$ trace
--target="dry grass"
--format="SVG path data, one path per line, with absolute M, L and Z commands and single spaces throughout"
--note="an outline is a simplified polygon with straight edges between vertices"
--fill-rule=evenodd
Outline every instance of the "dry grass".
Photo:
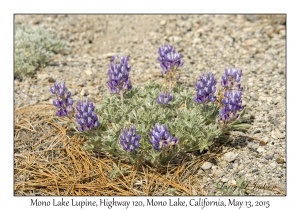
M 121 161 L 120 168 L 118 166 L 118 160 L 114 157 L 103 154 L 97 154 L 83 150 L 83 143 L 85 139 L 73 133 L 72 129 L 67 127 L 68 119 L 64 118 L 59 118 L 55 116 L 55 108 L 51 105 L 36 105 L 15 110 L 14 141 L 14 191 L 16 196 L 32 196 L 43 195 L 68 196 L 72 195 L 81 196 L 111 196 L 122 195 L 126 196 L 141 195 L 149 196 L 154 195 L 209 195 L 208 191 L 200 187 L 203 183 L 203 176 L 210 176 L 206 173 L 199 173 L 201 166 L 204 162 L 213 159 L 218 160 L 220 155 L 228 151 L 222 151 L 223 147 L 219 147 L 215 152 L 209 155 L 205 154 L 191 160 L 184 160 L 180 163 L 162 168 L 158 169 L 145 164 L 135 166 L 127 164 L 126 161 Z M 114 169 L 120 172 L 118 177 L 112 177 L 110 171 Z M 126 173 L 122 173 L 122 169 L 126 168 Z
M 195 167 L 195 161 L 181 165 L 171 165 L 159 171 L 147 165 L 141 165 L 137 167 L 121 162 L 120 168 L 126 168 L 126 174 L 122 174 L 121 169 L 118 169 L 117 162 L 114 157 L 96 154 L 92 152 L 88 152 L 82 149 L 84 138 L 74 134 L 67 126 L 67 119 L 54 116 L 55 111 L 51 105 L 37 105 L 35 106 L 15 110 L 15 127 L 14 166 L 15 186 L 14 184 L 15 195 L 101 195 L 105 196 L 112 195 L 168 195 L 168 189 L 173 188 L 176 195 L 207 195 L 199 187 L 199 177 L 192 177 L 199 167 Z M 110 171 L 115 168 L 120 171 L 121 175 L 115 178 L 110 176 Z

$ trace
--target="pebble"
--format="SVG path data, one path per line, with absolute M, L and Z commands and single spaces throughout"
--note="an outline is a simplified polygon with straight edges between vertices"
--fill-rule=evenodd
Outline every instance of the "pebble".
M 277 164 L 274 162 L 273 162 L 269 165 L 273 168 L 276 168 Z
M 280 139 L 286 138 L 285 137 L 285 135 L 278 130 L 276 130 L 275 133 L 276 137 Z
M 87 94 L 87 92 L 83 89 L 80 93 L 81 96 L 86 96 Z
M 248 148 L 257 149 L 259 145 L 256 143 L 251 141 L 251 143 L 250 141 L 247 145 Z
M 269 160 L 273 159 L 274 153 L 275 152 L 271 150 L 267 152 L 266 153 L 265 157 L 268 161 Z
M 228 164 L 227 168 L 229 169 L 233 169 L 233 164 L 229 163 L 231 164 Z
M 49 75 L 47 74 L 38 74 L 37 77 L 37 79 L 42 81 L 48 79 Z
M 263 146 L 259 146 L 257 149 L 257 150 L 259 153 L 263 153 L 265 150 Z
M 211 168 L 212 167 L 212 163 L 208 162 L 206 162 L 200 167 L 203 169 L 207 170 Z
M 232 152 L 229 152 L 223 155 L 223 159 L 227 161 L 227 162 L 231 162 L 235 160 L 237 156 L 238 155 Z
M 224 177 L 224 178 L 221 179 L 221 181 L 225 183 L 229 181 L 229 179 Z
M 212 172 L 213 175 L 217 177 L 222 177 L 224 174 L 224 172 L 218 169 L 213 169 Z
M 90 75 L 94 72 L 91 72 L 93 71 L 87 70 L 86 69 L 85 74 Z
M 244 168 L 244 164 L 240 164 L 238 167 L 238 170 L 243 170 Z

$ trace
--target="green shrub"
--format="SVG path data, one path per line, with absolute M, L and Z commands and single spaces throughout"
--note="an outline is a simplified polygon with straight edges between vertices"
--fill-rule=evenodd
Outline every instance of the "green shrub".
M 21 76 L 19 77 L 28 76 L 32 76 L 37 69 L 42 66 L 46 64 L 49 60 L 51 56 L 58 53 L 65 48 L 65 44 L 60 41 L 57 37 L 53 30 L 41 29 L 33 29 L 20 25 L 16 25 L 15 28 L 14 45 L 15 43 L 15 57 L 14 70 L 15 76 Z
M 173 88 L 172 92 L 174 99 L 164 108 L 157 103 L 156 99 L 163 86 L 151 83 L 144 88 L 134 88 L 130 91 L 125 93 L 124 98 L 124 107 L 122 105 L 120 96 L 115 94 L 104 98 L 99 107 L 96 107 L 96 112 L 99 116 L 100 128 L 91 133 L 85 132 L 89 139 L 85 144 L 85 149 L 90 150 L 107 152 L 116 156 L 123 157 L 134 162 L 140 159 L 146 159 L 155 164 L 164 165 L 178 154 L 179 151 L 187 152 L 208 150 L 215 140 L 222 138 L 224 134 L 232 129 L 238 129 L 234 125 L 229 126 L 225 129 L 216 122 L 219 112 L 220 107 L 215 103 L 209 103 L 204 111 L 202 104 L 200 105 L 193 100 L 194 93 L 188 90 L 188 88 L 178 85 Z M 161 150 L 158 151 L 153 149 L 153 145 L 149 142 L 150 136 L 149 131 L 153 129 L 156 123 L 160 123 L 166 125 L 171 135 L 177 137 L 179 141 L 179 145 L 171 150 L 166 154 Z M 119 137 L 123 128 L 129 124 L 133 124 L 136 128 L 137 133 L 141 136 L 140 149 L 131 153 L 124 151 L 119 142 Z M 239 121 L 234 123 L 242 128 L 248 128 Z

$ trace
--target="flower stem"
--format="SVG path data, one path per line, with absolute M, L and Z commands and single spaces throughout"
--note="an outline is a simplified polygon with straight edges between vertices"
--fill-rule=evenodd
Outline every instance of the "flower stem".
M 124 94 L 123 90 L 120 90 L 120 95 L 122 106 L 123 108 L 124 106 L 124 97 L 123 92 Z

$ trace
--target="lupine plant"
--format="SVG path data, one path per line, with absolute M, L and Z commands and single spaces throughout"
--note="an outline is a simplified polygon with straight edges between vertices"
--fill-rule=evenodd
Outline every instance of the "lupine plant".
M 170 45 L 161 45 L 158 50 L 161 71 L 169 86 L 152 83 L 147 84 L 144 88 L 137 88 L 132 85 L 128 75 L 131 69 L 128 65 L 128 56 L 117 55 L 113 57 L 108 74 L 110 91 L 97 107 L 87 100 L 78 102 L 76 117 L 78 125 L 78 132 L 87 137 L 84 148 L 90 150 L 109 153 L 122 159 L 128 160 L 132 163 L 150 162 L 158 166 L 167 164 L 177 157 L 179 153 L 198 151 L 203 152 L 210 149 L 215 142 L 224 140 L 227 132 L 236 129 L 245 129 L 250 126 L 242 123 L 241 118 L 245 111 L 242 102 L 242 88 L 240 83 L 242 71 L 235 69 L 226 69 L 225 74 L 221 79 L 221 83 L 224 93 L 220 99 L 215 93 L 217 81 L 212 73 L 201 74 L 193 90 L 178 84 L 173 86 L 173 82 L 179 79 L 178 67 L 183 66 L 182 55 L 177 53 L 174 47 Z M 55 84 L 51 91 L 58 96 L 61 87 Z M 159 107 L 163 107 L 162 112 L 158 112 Z M 65 84 L 61 88 L 65 90 Z
M 55 82 L 53 86 L 53 87 L 50 88 L 50 92 L 56 96 L 55 100 L 53 100 L 53 105 L 59 109 L 56 114 L 56 115 L 60 117 L 62 116 L 66 116 L 70 117 L 74 112 L 73 103 L 74 102 L 72 98 L 71 97 L 71 92 L 69 92 L 64 81 L 59 84 Z
M 236 88 L 241 91 L 242 91 L 241 85 L 239 83 L 241 79 L 242 74 L 242 70 L 241 69 L 227 68 L 225 70 L 225 74 L 226 75 L 222 76 L 221 84 L 223 87 L 225 91 L 231 90 L 235 88 L 234 86 L 236 83 Z
M 182 54 L 178 53 L 172 45 L 171 45 L 166 44 L 159 47 L 158 50 L 159 57 L 157 59 L 160 63 L 161 69 L 162 67 L 161 73 L 166 76 L 167 81 L 169 84 L 169 91 L 171 91 L 173 82 L 177 82 L 175 80 L 180 78 L 180 72 L 178 71 L 178 67 L 181 67 L 184 63 L 182 60 Z
M 86 100 L 87 101 L 78 101 L 78 106 L 77 104 L 76 108 L 78 112 L 75 116 L 78 124 L 78 130 L 82 132 L 85 131 L 89 131 L 98 127 L 99 126 L 98 117 L 95 113 L 94 111 L 95 107 L 93 103 L 89 101 L 88 97 Z
M 236 121 L 238 120 L 240 116 L 239 112 L 241 112 L 244 110 L 244 106 L 242 104 L 242 92 L 243 88 L 241 86 L 240 82 L 242 74 L 242 70 L 240 69 L 225 69 L 225 74 L 226 75 L 222 76 L 221 85 L 224 89 L 224 96 L 222 102 L 223 106 L 220 112 L 219 111 L 219 116 L 217 119 L 218 123 L 222 124 L 223 127 L 225 127 L 231 123 Z
M 127 149 L 129 152 L 133 152 L 135 149 L 139 148 L 140 144 L 140 135 L 137 135 L 136 132 L 136 128 L 132 125 L 128 127 L 123 129 L 121 134 L 120 137 L 120 143 L 123 148 L 126 152 Z
M 122 104 L 123 106 L 124 101 L 123 96 L 125 91 L 127 90 L 131 90 L 132 87 L 131 82 L 129 78 L 129 73 L 131 69 L 132 68 L 128 66 L 128 61 L 129 57 L 127 56 L 126 56 L 117 55 L 112 57 L 112 61 L 110 64 L 110 69 L 108 70 L 109 80 L 108 85 L 110 89 L 111 93 L 116 93 L 120 94 Z
M 155 155 L 154 157 L 153 155 L 154 162 L 159 162 L 163 164 L 167 162 L 176 154 L 177 150 L 176 146 L 178 143 L 178 138 L 171 136 L 166 126 L 164 125 L 160 125 L 158 122 L 155 126 L 154 129 L 150 131 L 150 142 L 153 146 L 154 151 L 155 150 L 160 151 L 160 152 L 159 156 Z
M 158 97 L 157 99 L 157 103 L 163 106 L 165 106 L 169 104 L 169 103 L 172 99 L 173 98 L 171 94 L 167 92 L 160 92 Z
M 44 66 L 48 62 L 53 55 L 67 49 L 66 45 L 59 39 L 53 30 L 39 29 L 33 29 L 20 25 L 15 25 L 14 44 L 15 61 L 14 66 L 14 70 L 15 76 L 23 77 L 26 76 L 32 76 L 38 68 Z

